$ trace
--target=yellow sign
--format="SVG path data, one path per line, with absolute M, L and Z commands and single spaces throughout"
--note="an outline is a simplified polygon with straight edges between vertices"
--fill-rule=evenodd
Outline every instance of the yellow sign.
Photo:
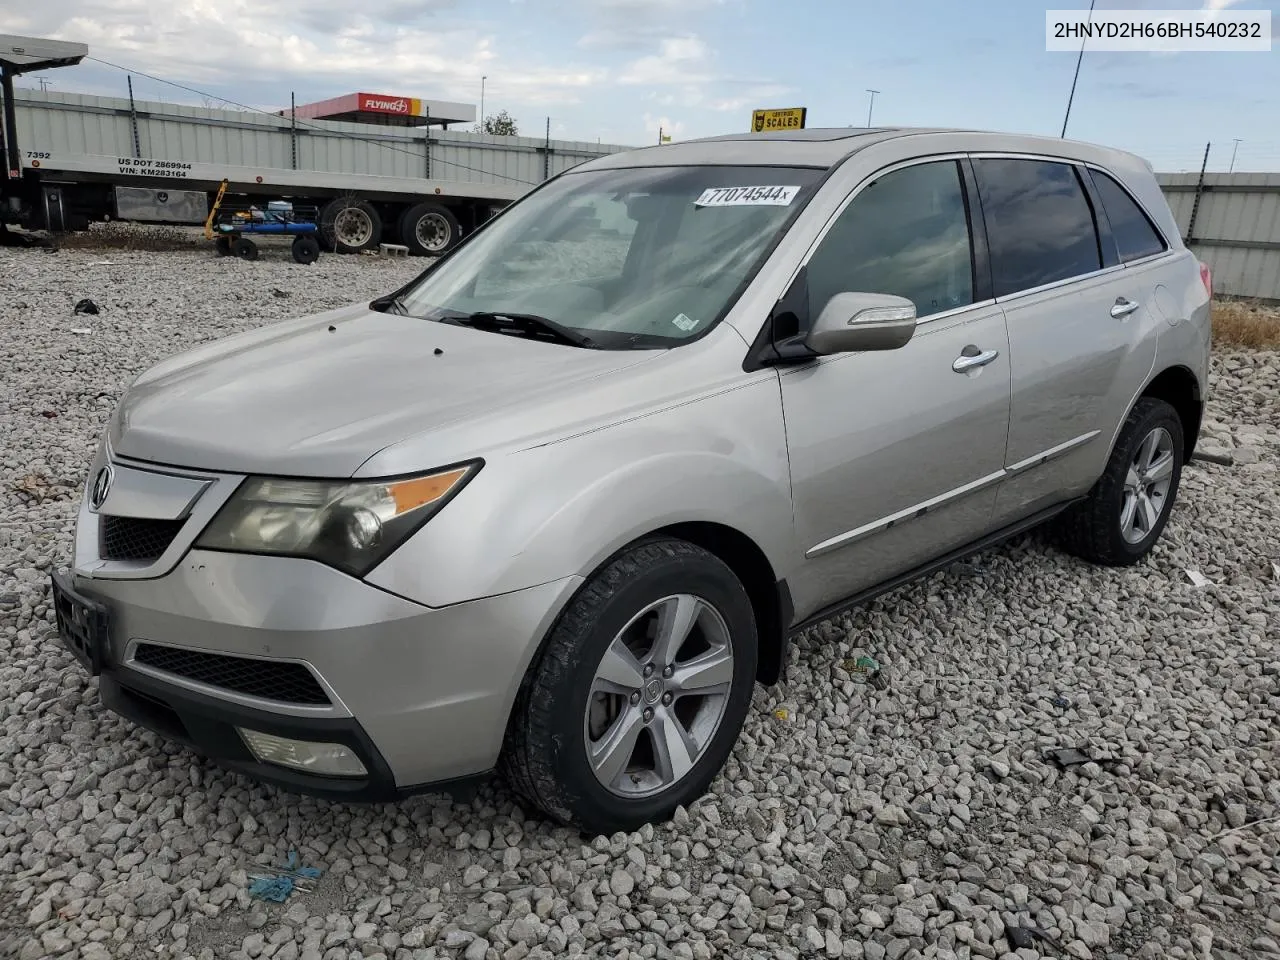
M 753 110 L 751 131 L 756 133 L 785 130 L 799 130 L 805 127 L 807 108 L 802 107 L 790 108 Z

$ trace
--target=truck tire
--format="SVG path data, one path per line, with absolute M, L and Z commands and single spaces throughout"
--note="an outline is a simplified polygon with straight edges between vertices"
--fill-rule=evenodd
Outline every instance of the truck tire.
M 411 254 L 436 257 L 447 253 L 460 239 L 461 231 L 459 222 L 454 214 L 446 207 L 438 203 L 424 202 L 410 208 L 400 217 L 399 232 L 401 243 L 408 247 Z
M 358 198 L 343 197 L 332 201 L 323 208 L 320 219 L 320 232 L 332 250 L 339 253 L 352 253 L 376 248 L 381 240 L 383 226 L 381 218 L 372 204 Z

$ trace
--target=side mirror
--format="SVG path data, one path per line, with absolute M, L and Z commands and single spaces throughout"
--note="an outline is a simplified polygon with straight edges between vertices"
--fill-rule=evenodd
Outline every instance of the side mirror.
M 916 312 L 914 304 L 906 298 L 883 294 L 851 292 L 833 295 L 814 322 L 804 341 L 808 348 L 821 355 L 851 352 L 889 350 L 901 348 L 910 340 L 916 330 Z

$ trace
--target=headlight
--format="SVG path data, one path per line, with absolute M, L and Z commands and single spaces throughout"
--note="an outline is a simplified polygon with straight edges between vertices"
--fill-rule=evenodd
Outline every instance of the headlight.
M 365 575 L 446 503 L 480 469 L 480 461 L 415 477 L 395 480 L 334 482 L 269 478 L 249 478 L 239 488 L 196 542 L 199 548 L 240 552 L 304 557 L 326 563 L 359 577 Z

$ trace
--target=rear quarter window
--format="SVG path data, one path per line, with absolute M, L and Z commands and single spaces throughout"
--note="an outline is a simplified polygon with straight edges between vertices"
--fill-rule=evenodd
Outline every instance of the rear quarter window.
M 1091 174 L 1112 232 L 1121 262 L 1129 262 L 1166 251 L 1167 246 L 1157 230 L 1147 216 L 1130 195 L 1115 179 L 1099 170 L 1092 170 Z
M 991 252 L 994 293 L 999 297 L 1097 271 L 1102 265 L 1098 235 L 1090 203 L 1073 164 L 1027 159 L 977 158 L 973 160 Z

